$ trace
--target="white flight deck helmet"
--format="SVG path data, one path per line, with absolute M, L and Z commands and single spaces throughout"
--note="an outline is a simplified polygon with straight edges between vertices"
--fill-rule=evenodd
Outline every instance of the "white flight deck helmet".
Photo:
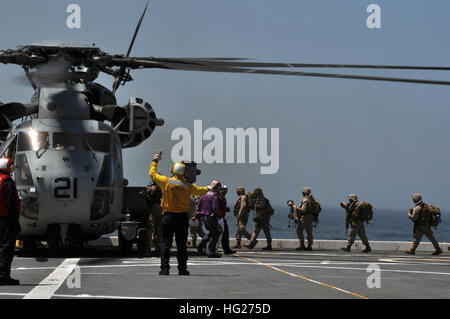
M 186 166 L 184 163 L 176 162 L 171 169 L 170 172 L 175 175 L 179 177 L 183 177 L 185 175 L 186 171 Z
M 215 180 L 213 180 L 210 185 L 212 191 L 217 192 L 221 189 L 222 185 L 219 181 Z

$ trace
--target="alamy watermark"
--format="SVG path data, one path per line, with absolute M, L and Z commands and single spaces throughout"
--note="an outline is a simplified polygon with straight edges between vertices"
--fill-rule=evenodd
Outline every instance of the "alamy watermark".
M 78 289 L 81 288 L 81 271 L 79 266 L 75 266 L 73 272 L 68 276 L 66 280 L 66 284 L 69 289 L 74 289 L 74 288 Z
M 270 128 L 270 141 L 268 136 L 269 132 L 269 128 L 226 128 L 224 133 L 219 128 L 211 127 L 203 131 L 202 120 L 194 120 L 194 130 L 193 134 L 186 128 L 177 128 L 172 131 L 171 140 L 178 142 L 172 147 L 171 154 L 172 161 L 177 162 L 184 160 L 192 160 L 198 163 L 225 163 L 229 164 L 236 163 L 240 163 L 261 164 L 260 171 L 261 174 L 274 174 L 278 172 L 279 168 L 279 128 Z M 202 145 L 204 141 L 210 141 L 206 145 Z M 269 141 L 270 143 L 270 153 L 269 150 Z
M 381 7 L 377 4 L 371 4 L 366 8 L 367 13 L 372 13 L 367 17 L 366 24 L 369 29 L 377 29 L 381 28 Z
M 66 12 L 71 14 L 67 17 L 66 22 L 66 24 L 68 28 L 73 29 L 75 28 L 80 29 L 81 27 L 81 9 L 79 5 L 77 4 L 69 4 L 66 9 Z
M 366 270 L 368 273 L 372 273 L 367 277 L 366 283 L 367 287 L 371 289 L 376 288 L 381 288 L 381 269 L 379 265 L 375 264 L 369 264 Z

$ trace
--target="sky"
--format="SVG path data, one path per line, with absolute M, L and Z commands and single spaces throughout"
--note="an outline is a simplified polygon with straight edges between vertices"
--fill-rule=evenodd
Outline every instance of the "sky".
M 124 174 L 131 185 L 140 186 L 149 183 L 148 169 L 154 150 L 164 150 L 159 172 L 168 175 L 171 163 L 170 152 L 177 142 L 170 139 L 175 128 L 186 128 L 193 132 L 194 120 L 202 120 L 203 129 L 217 128 L 224 132 L 229 128 L 279 128 L 279 169 L 276 174 L 260 175 L 261 164 L 198 164 L 202 172 L 198 179 L 198 185 L 208 185 L 212 179 L 220 180 L 234 192 L 235 187 L 242 185 L 249 190 L 260 186 L 273 204 L 284 204 L 288 199 L 299 200 L 301 188 L 308 185 L 324 207 L 336 207 L 352 193 L 380 208 L 407 209 L 412 206 L 411 193 L 421 193 L 427 202 L 449 211 L 450 155 L 450 88 L 445 86 L 354 80 L 244 74 L 230 74 L 159 70 L 136 70 L 132 72 L 134 80 L 117 91 L 118 105 L 125 105 L 131 96 L 138 96 L 149 102 L 166 123 L 137 148 L 124 150 Z M 131 54 L 135 56 L 178 57 L 242 57 L 269 62 L 417 65 L 450 66 L 449 18 L 450 1 L 400 0 L 395 1 L 331 0 L 231 0 L 225 1 L 203 0 L 152 0 Z M 52 0 L 31 1 L 15 0 L 1 0 L 0 19 L 0 49 L 14 48 L 18 45 L 48 40 L 95 44 L 107 53 L 125 54 L 138 20 L 145 5 L 145 0 L 122 1 Z M 0 101 L 28 102 L 33 90 L 13 80 L 24 72 L 18 66 L 0 65 Z M 338 70 L 344 73 L 450 80 L 450 71 Z M 81 7 L 81 29 L 68 29 L 66 7 L 73 2 Z M 366 24 L 367 8 L 373 2 L 381 7 L 381 29 L 369 29 Z M 102 75 L 97 81 L 110 89 L 112 79 Z M 323 72 L 337 72 L 323 68 Z

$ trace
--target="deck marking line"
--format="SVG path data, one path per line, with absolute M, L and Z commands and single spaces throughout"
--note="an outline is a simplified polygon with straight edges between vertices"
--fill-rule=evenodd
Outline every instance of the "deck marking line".
M 331 288 L 342 292 L 348 294 L 358 297 L 362 299 L 369 299 L 366 297 L 350 291 L 345 290 L 341 288 L 331 285 L 318 281 L 311 279 L 301 275 L 294 274 L 270 265 L 262 263 L 256 260 L 245 257 L 238 256 L 241 258 L 249 260 L 253 262 L 264 266 L 268 268 L 273 269 L 286 274 L 290 276 L 295 277 L 314 283 L 321 285 L 325 287 Z
M 59 288 L 73 271 L 80 259 L 81 258 L 68 258 L 63 261 L 55 270 L 27 294 L 25 296 L 23 299 L 50 299 L 53 295 Z

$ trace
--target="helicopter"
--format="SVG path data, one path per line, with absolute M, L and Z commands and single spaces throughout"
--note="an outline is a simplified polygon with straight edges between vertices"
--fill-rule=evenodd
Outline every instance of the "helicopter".
M 57 42 L 38 43 L 21 46 L 14 50 L 0 50 L 0 63 L 21 66 L 28 81 L 35 91 L 29 103 L 10 102 L 4 104 L 0 102 L 0 157 L 8 157 L 14 160 L 16 168 L 14 175 L 22 207 L 20 222 L 22 229 L 19 239 L 24 241 L 24 246 L 33 246 L 36 241 L 46 241 L 49 248 L 54 251 L 67 242 L 72 247 L 81 247 L 84 243 L 119 230 L 119 236 L 126 247 L 139 236 L 136 224 L 148 218 L 148 211 L 138 193 L 144 187 L 129 187 L 123 173 L 122 149 L 136 147 L 151 136 L 156 128 L 164 124 L 164 120 L 157 117 L 154 108 L 142 98 L 130 97 L 126 105 L 119 107 L 115 95 L 118 88 L 133 80 L 130 70 L 145 69 L 160 69 L 190 71 L 318 77 L 428 84 L 433 85 L 450 85 L 450 81 L 297 71 L 292 69 L 312 68 L 417 70 L 449 71 L 450 67 L 424 66 L 337 64 L 277 63 L 257 62 L 244 58 L 182 58 L 130 57 L 131 51 L 148 6 L 148 2 L 137 25 L 126 55 L 114 55 L 104 52 L 94 45 L 79 45 Z M 111 90 L 96 82 L 100 72 L 111 76 L 115 79 Z M 191 163 L 190 181 L 194 182 L 198 172 L 195 163 Z

